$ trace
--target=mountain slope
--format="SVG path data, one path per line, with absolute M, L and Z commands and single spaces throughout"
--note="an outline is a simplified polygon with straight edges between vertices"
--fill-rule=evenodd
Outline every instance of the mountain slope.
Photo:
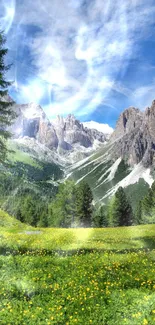
M 10 143 L 10 147 L 15 150 L 15 154 L 10 155 L 10 160 L 14 163 L 10 173 L 15 177 L 22 177 L 24 185 L 34 190 L 45 198 L 50 189 L 50 196 L 54 195 L 57 188 L 58 183 L 67 178 L 72 178 L 78 183 L 84 180 L 88 182 L 93 190 L 95 202 L 103 203 L 113 196 L 119 186 L 123 186 L 131 199 L 134 205 L 139 194 L 144 195 L 153 182 L 155 171 L 154 161 L 155 149 L 155 101 L 153 101 L 152 106 L 144 112 L 139 111 L 137 108 L 131 107 L 125 110 L 120 116 L 115 129 L 108 142 L 106 136 L 98 131 L 85 128 L 72 114 L 65 118 L 59 117 L 53 121 L 49 121 L 45 114 L 40 106 L 32 104 L 26 105 L 14 105 L 18 112 L 18 118 L 12 127 L 14 137 Z M 98 150 L 94 148 L 99 144 Z M 134 198 L 131 192 L 135 193 Z
M 83 180 L 87 181 L 92 188 L 94 194 L 95 202 L 104 202 L 115 193 L 119 186 L 124 187 L 129 195 L 132 199 L 134 205 L 137 197 L 141 198 L 139 194 L 134 190 L 135 194 L 135 199 L 131 194 L 131 189 L 138 189 L 141 193 L 142 196 L 144 196 L 149 186 L 151 186 L 153 182 L 155 173 L 155 165 L 154 161 L 155 153 L 155 101 L 153 101 L 152 106 L 143 112 L 133 107 L 126 110 L 121 114 L 117 123 L 116 128 L 110 138 L 108 144 L 104 145 L 94 154 L 68 169 L 68 177 L 74 179 L 77 183 Z
M 139 186 L 140 181 L 141 189 L 142 193 L 146 194 L 148 187 L 153 183 L 153 178 L 150 174 L 150 168 L 146 168 L 140 163 L 132 168 L 128 165 L 126 161 L 121 157 L 115 160 L 112 158 L 113 154 L 114 146 L 112 145 L 105 145 L 104 149 L 101 149 L 94 155 L 78 163 L 73 167 L 68 169 L 68 178 L 72 178 L 78 183 L 83 180 L 89 183 L 93 191 L 95 203 L 99 202 L 103 203 L 107 201 L 107 199 L 114 195 L 119 186 L 127 188 L 131 185 L 135 184 Z M 142 183 L 141 179 L 145 180 Z

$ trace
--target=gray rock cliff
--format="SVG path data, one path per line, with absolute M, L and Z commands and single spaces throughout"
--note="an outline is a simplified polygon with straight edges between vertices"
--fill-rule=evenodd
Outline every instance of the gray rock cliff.
M 116 128 L 110 138 L 110 143 L 115 143 L 113 150 L 113 157 L 122 157 L 127 159 L 129 164 L 132 166 L 142 161 L 143 165 L 147 167 L 153 164 L 155 155 L 155 101 L 153 101 L 152 106 L 147 108 L 144 113 L 133 107 L 127 109 L 121 114 L 117 123 Z
M 41 106 L 32 103 L 30 104 L 19 105 L 15 104 L 14 109 L 18 116 L 14 123 L 11 127 L 10 131 L 12 132 L 15 139 L 26 137 L 32 138 L 36 139 L 39 143 L 43 144 L 50 149 L 54 149 L 61 152 L 65 151 L 74 150 L 74 146 L 78 145 L 84 148 L 92 148 L 95 140 L 103 144 L 106 140 L 106 137 L 103 133 L 96 130 L 92 130 L 84 127 L 82 123 L 75 118 L 74 115 L 70 114 L 65 118 L 58 116 L 55 120 L 51 121 L 48 119 Z

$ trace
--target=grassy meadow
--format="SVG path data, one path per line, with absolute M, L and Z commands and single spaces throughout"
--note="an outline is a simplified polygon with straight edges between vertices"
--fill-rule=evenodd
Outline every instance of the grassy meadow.
M 35 228 L 22 224 L 0 210 L 0 325 L 70 325 L 77 324 L 86 325 L 90 324 L 97 325 L 155 325 L 155 225 L 100 229 L 77 229 Z

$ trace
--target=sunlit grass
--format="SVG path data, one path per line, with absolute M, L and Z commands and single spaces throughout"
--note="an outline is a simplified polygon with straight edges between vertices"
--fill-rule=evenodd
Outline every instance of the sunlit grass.
M 155 225 L 149 225 L 133 227 L 98 229 L 80 229 L 34 228 L 22 224 L 2 211 L 0 211 L 0 245 L 1 249 L 0 262 L 0 324 L 5 325 L 79 325 L 155 325 Z
M 51 251 L 56 250 L 62 250 L 67 251 L 83 249 L 91 250 L 95 249 L 100 250 L 131 250 L 151 248 L 155 247 L 155 225 L 144 225 L 133 227 L 107 228 L 98 229 L 88 228 L 67 229 L 49 228 L 34 228 L 23 224 L 2 211 L 0 211 L 0 226 L 1 240 L 0 245 L 3 249 L 3 251 L 8 250 L 22 251 L 39 249 Z M 38 233 L 35 233 L 37 229 Z

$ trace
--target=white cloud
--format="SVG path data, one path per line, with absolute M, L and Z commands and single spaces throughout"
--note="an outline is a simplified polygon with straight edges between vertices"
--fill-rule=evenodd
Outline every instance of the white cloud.
M 89 121 L 87 122 L 83 122 L 83 125 L 88 128 L 93 129 L 95 129 L 105 134 L 111 134 L 113 132 L 113 128 L 111 127 L 107 124 L 100 123 L 93 121 Z
M 155 98 L 155 80 L 150 84 L 145 86 L 139 87 L 134 91 L 131 98 L 132 98 L 133 105 L 137 106 L 141 109 L 145 109 L 147 107 L 151 105 L 151 103 Z
M 0 26 L 1 30 L 4 30 L 6 34 L 8 33 L 12 25 L 14 19 L 15 13 L 15 8 L 16 0 L 1 0 L 0 9 L 1 9 L 0 18 Z
M 11 78 L 16 80 L 16 88 L 20 83 L 19 92 L 19 96 L 21 93 L 21 99 L 27 97 L 27 102 L 32 101 L 40 102 L 48 94 L 46 99 L 47 105 L 43 107 L 48 110 L 48 115 L 52 117 L 57 114 L 66 114 L 72 112 L 79 116 L 93 112 L 99 104 L 105 102 L 111 89 L 123 94 L 128 97 L 131 97 L 131 90 L 126 88 L 117 80 L 120 72 L 123 73 L 127 68 L 131 58 L 136 58 L 138 47 L 138 40 L 142 38 L 150 32 L 150 27 L 154 18 L 155 6 L 153 0 L 143 1 L 145 0 L 108 0 L 103 4 L 103 0 L 86 1 L 82 0 L 70 0 L 66 1 L 60 0 L 38 0 L 34 1 L 30 0 L 23 0 L 19 2 L 14 0 L 3 0 L 0 4 L 0 10 L 4 7 L 2 21 L 6 23 L 4 26 L 7 32 L 12 28 L 8 36 L 8 41 L 17 62 L 16 75 Z M 30 53 L 30 65 L 28 65 L 26 56 L 23 51 L 22 61 L 18 60 L 18 53 L 20 53 L 22 47 L 28 49 Z M 27 33 L 26 26 L 39 28 L 37 33 L 31 33 L 31 38 Z M 26 79 L 24 75 L 21 81 L 22 69 L 28 70 L 29 74 Z M 84 7 L 84 2 L 87 3 Z
M 33 103 L 39 104 L 42 97 L 44 93 L 44 89 L 39 81 L 37 83 L 35 79 L 35 81 L 32 81 L 26 85 L 18 85 L 18 97 L 20 92 L 20 99 L 22 103 L 35 102 Z

